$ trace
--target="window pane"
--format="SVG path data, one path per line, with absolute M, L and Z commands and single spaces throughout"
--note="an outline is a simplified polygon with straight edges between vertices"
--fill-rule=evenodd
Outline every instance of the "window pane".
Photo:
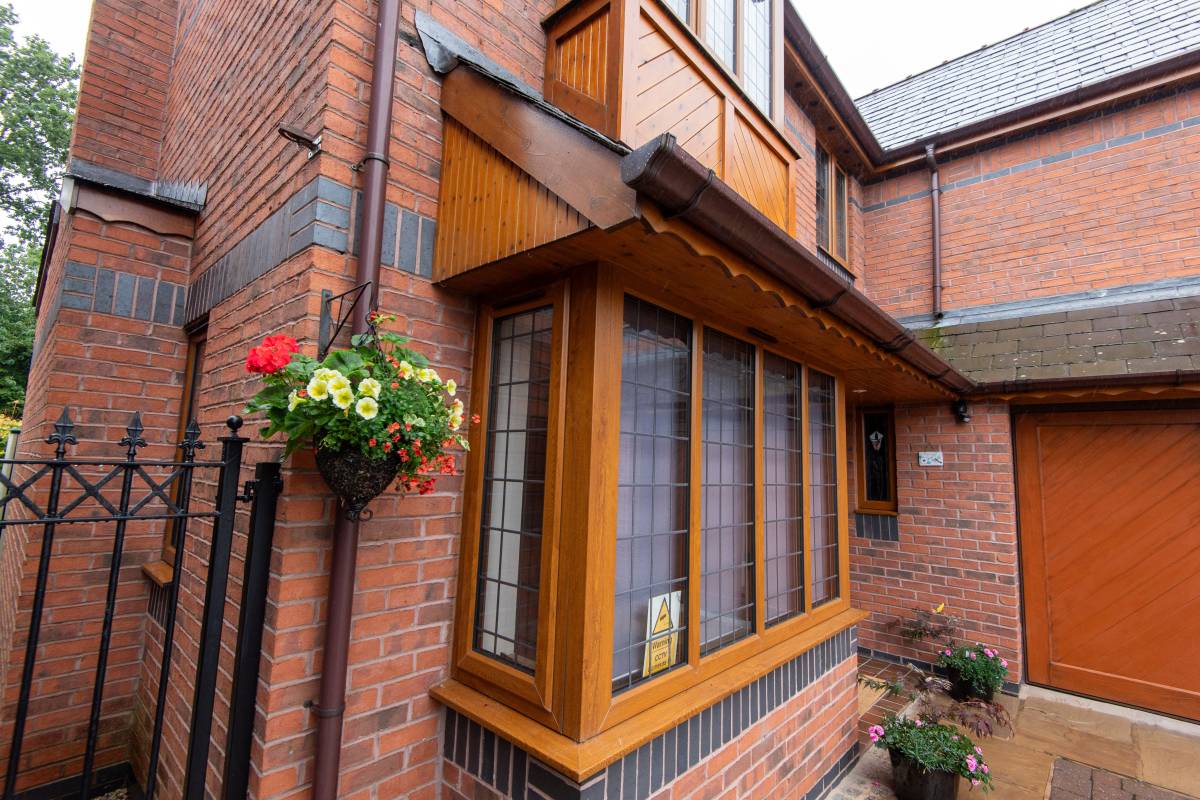
M 847 181 L 846 174 L 841 170 L 837 168 L 836 173 L 835 198 L 835 227 L 837 240 L 836 244 L 838 257 L 844 260 L 848 255 L 847 212 Z
M 891 480 L 891 465 L 894 458 L 892 451 L 890 413 L 886 411 L 863 412 L 861 452 L 863 453 L 864 497 L 867 501 L 889 503 L 894 502 Z
M 750 99 L 766 114 L 771 115 L 771 47 L 772 43 L 771 28 L 771 11 L 772 3 L 765 0 L 750 0 L 745 6 L 745 20 L 743 58 L 743 65 L 745 88 Z
M 702 400 L 703 481 L 701 560 L 702 564 L 701 609 L 702 630 L 701 654 L 707 654 L 753 633 L 755 612 L 754 549 L 754 405 L 755 371 L 753 346 L 706 328 L 703 341 Z
M 814 607 L 837 597 L 839 592 L 838 526 L 837 491 L 835 386 L 833 377 L 814 370 L 809 370 L 810 511 L 812 546 L 812 602 Z
M 532 673 L 536 659 L 543 503 L 549 404 L 553 309 L 546 307 L 497 319 L 494 324 L 483 489 L 474 643 L 477 650 Z
M 686 24 L 688 23 L 690 14 L 690 0 L 664 0 L 667 7 L 673 12 Z
M 704 7 L 705 28 L 704 41 L 718 58 L 731 70 L 736 71 L 734 47 L 736 39 L 736 7 L 738 0 L 709 0 Z
M 819 147 L 816 150 L 815 162 L 816 180 L 815 202 L 816 216 L 816 235 L 817 245 L 828 250 L 829 246 L 829 189 L 828 185 L 829 169 L 829 157 L 826 151 Z
M 691 323 L 687 319 L 637 299 L 625 297 L 621 383 L 621 409 L 612 686 L 614 693 L 686 661 L 686 643 L 690 457 Z
M 766 623 L 771 625 L 803 613 L 803 435 L 802 420 L 803 404 L 802 367 L 795 362 L 767 353 L 764 359 L 764 506 Z

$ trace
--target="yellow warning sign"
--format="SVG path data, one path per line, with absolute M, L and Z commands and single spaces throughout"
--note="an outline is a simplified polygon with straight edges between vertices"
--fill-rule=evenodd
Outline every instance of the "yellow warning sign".
M 667 669 L 675 664 L 678 658 L 678 639 L 677 622 L 679 615 L 680 592 L 672 592 L 650 598 L 647 610 L 647 629 L 643 671 L 643 676 L 649 676 Z

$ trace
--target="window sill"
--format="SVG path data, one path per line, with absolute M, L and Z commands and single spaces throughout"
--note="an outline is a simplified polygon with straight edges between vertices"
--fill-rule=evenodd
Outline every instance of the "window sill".
M 641 713 L 627 719 L 584 742 L 577 742 L 532 720 L 516 711 L 453 679 L 433 688 L 430 693 L 435 699 L 489 729 L 499 732 L 526 751 L 567 777 L 580 781 L 590 777 L 637 748 L 815 646 L 860 622 L 868 616 L 866 611 L 848 609 L 722 672 L 716 679 L 702 682 Z
M 854 512 L 861 515 L 876 516 L 883 516 L 894 517 L 898 516 L 898 510 L 893 510 L 866 508 L 856 508 Z
M 148 580 L 161 588 L 168 586 L 173 582 L 173 566 L 160 559 L 159 561 L 150 562 L 142 565 L 142 571 Z

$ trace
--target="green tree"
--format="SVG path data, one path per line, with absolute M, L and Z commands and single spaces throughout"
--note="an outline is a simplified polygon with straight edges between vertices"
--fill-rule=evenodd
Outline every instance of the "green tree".
M 0 217 L 5 225 L 0 237 L 0 412 L 20 415 L 34 334 L 34 316 L 31 301 L 41 256 L 47 212 L 65 169 L 77 89 L 78 69 L 72 57 L 57 55 L 43 39 L 34 36 L 18 41 L 13 29 L 18 19 L 10 4 L 0 4 Z

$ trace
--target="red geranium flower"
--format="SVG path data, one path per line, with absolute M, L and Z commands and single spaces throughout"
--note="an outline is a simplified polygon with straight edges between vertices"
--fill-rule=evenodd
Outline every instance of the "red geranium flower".
M 265 337 L 262 344 L 251 349 L 246 360 L 246 370 L 251 373 L 266 374 L 272 374 L 287 366 L 291 360 L 292 354 L 298 352 L 299 348 L 295 339 L 285 335 L 274 335 Z

